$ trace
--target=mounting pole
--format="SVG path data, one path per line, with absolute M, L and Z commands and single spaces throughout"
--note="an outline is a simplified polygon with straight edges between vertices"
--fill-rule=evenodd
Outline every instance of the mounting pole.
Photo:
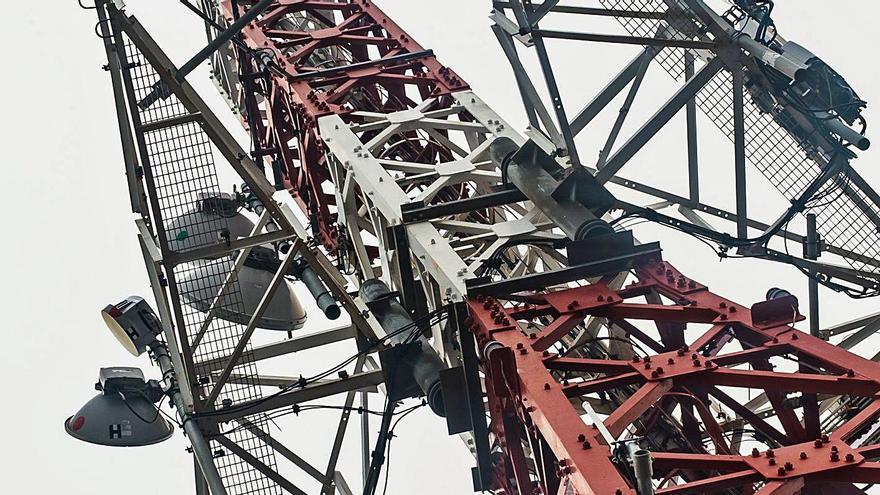
M 814 267 L 809 268 L 809 322 L 811 335 L 821 338 L 819 320 L 819 284 L 817 279 L 818 273 Z M 817 260 L 820 255 L 821 250 L 817 228 L 817 219 L 815 213 L 809 213 L 806 215 L 807 225 L 807 232 L 804 252 L 805 258 L 812 260 Z
M 212 451 L 208 442 L 192 417 L 187 411 L 182 395 L 179 390 L 175 377 L 174 368 L 167 347 L 164 343 L 157 340 L 148 346 L 162 373 L 163 378 L 169 386 L 169 397 L 174 405 L 183 428 L 191 443 L 193 454 L 202 476 L 210 491 L 211 495 L 228 495 L 213 459 Z

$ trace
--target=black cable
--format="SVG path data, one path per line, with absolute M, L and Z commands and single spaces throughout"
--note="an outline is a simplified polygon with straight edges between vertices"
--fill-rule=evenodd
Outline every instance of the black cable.
M 388 441 L 386 451 L 386 464 L 384 485 L 382 494 L 386 495 L 390 470 L 390 464 L 391 444 L 394 437 L 394 431 L 398 424 L 407 416 L 417 409 L 428 404 L 423 400 L 422 403 L 416 406 L 410 408 L 401 414 L 401 415 L 391 426 L 388 433 Z
M 264 403 L 296 388 L 303 388 L 310 382 L 322 379 L 340 370 L 361 356 L 367 354 L 390 338 L 408 330 L 412 332 L 403 343 L 406 343 L 421 332 L 421 324 L 426 323 L 432 326 L 446 318 L 448 306 L 444 306 L 417 319 L 388 334 L 339 364 L 326 371 L 307 379 L 302 377 L 297 381 L 282 388 L 277 392 L 254 401 L 236 406 L 212 411 L 203 412 L 193 415 L 197 417 L 204 417 L 228 414 Z
M 90 6 L 84 5 L 82 2 L 82 0 L 77 0 L 77 2 L 80 7 L 81 8 L 85 10 L 96 10 L 97 8 L 97 6 L 96 5 Z
M 156 413 L 151 421 L 144 418 L 132 407 L 124 393 L 120 390 L 118 393 L 126 406 L 136 417 L 142 421 L 147 424 L 151 424 L 155 422 L 158 418 L 160 414 L 162 402 L 164 402 L 166 395 L 163 395 L 160 401 L 156 406 Z M 142 392 L 135 392 L 141 395 L 150 403 L 152 403 L 149 398 Z

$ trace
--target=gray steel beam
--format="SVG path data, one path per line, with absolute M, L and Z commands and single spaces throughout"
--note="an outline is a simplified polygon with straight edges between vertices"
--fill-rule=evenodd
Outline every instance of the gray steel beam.
M 269 434 L 261 428 L 246 419 L 242 418 L 236 420 L 240 425 L 251 432 L 254 436 L 262 441 L 296 466 L 320 483 L 325 483 L 324 475 L 316 468 Z
M 819 290 L 818 273 L 813 267 L 809 271 L 808 287 L 809 311 L 809 326 L 811 335 L 821 338 L 819 318 Z M 806 214 L 807 232 L 804 253 L 806 258 L 812 260 L 817 260 L 820 254 L 820 242 L 817 230 L 817 216 L 813 213 Z
M 348 391 L 346 397 L 331 450 L 330 457 L 325 474 L 327 480 L 324 484 L 321 491 L 321 495 L 333 495 L 335 490 L 333 482 L 339 456 L 354 402 L 357 391 Z M 354 372 L 356 374 L 362 372 L 366 358 L 363 355 L 358 358 Z M 369 414 L 365 411 L 360 414 L 367 416 Z
M 684 105 L 713 77 L 722 69 L 724 65 L 720 58 L 716 57 L 709 62 L 674 95 L 640 130 L 609 159 L 605 167 L 596 174 L 596 178 L 601 183 L 605 183 L 619 171 Z
M 832 336 L 837 335 L 859 329 L 872 322 L 873 321 L 880 319 L 880 313 L 875 313 L 860 318 L 836 325 L 823 330 L 823 335 Z
M 555 76 L 543 38 L 543 37 L 536 33 L 533 38 L 536 51 L 555 114 L 560 133 L 562 134 L 566 149 L 567 154 L 573 166 L 581 166 L 574 140 L 574 134 L 569 124 L 565 109 Z
M 251 454 L 245 449 L 223 435 L 219 435 L 214 439 L 228 449 L 235 455 L 252 466 L 280 486 L 286 491 L 295 495 L 308 495 L 270 467 Z
M 192 421 L 192 416 L 188 410 L 175 379 L 175 372 L 172 360 L 165 344 L 157 340 L 150 344 L 150 351 L 161 371 L 170 392 L 170 399 L 176 410 L 178 417 L 191 444 L 193 454 L 203 477 L 210 490 L 211 495 L 226 495 L 227 492 L 223 484 L 222 479 L 213 460 L 212 451 L 196 421 Z
M 599 169 L 603 168 L 611 152 L 615 142 L 619 135 L 646 74 L 650 60 L 645 60 L 639 70 L 630 87 L 630 89 L 619 111 L 618 116 L 601 151 L 598 159 L 596 168 Z
M 571 130 L 575 136 L 586 127 L 638 74 L 640 67 L 656 56 L 657 52 L 656 48 L 646 48 L 643 52 L 632 60 L 608 85 L 574 117 L 570 124 Z
M 206 46 L 197 53 L 178 70 L 176 72 L 176 78 L 181 81 L 193 70 L 210 57 L 215 51 L 228 42 L 234 37 L 249 23 L 254 20 L 274 3 L 274 0 L 262 0 L 258 4 L 254 5 L 243 15 L 237 19 L 225 30 L 221 32 Z
M 349 324 L 332 329 L 314 333 L 252 348 L 248 354 L 239 360 L 240 364 L 259 361 L 276 357 L 308 349 L 349 339 L 355 337 L 355 329 Z M 195 363 L 199 368 L 208 372 L 222 369 L 229 356 L 222 356 L 213 359 Z
M 733 112 L 734 128 L 735 188 L 737 223 L 737 237 L 744 239 L 748 237 L 747 210 L 746 169 L 744 90 L 743 72 L 741 67 L 736 66 L 733 71 Z
M 255 330 L 259 321 L 267 309 L 271 300 L 278 288 L 284 281 L 284 277 L 296 257 L 295 253 L 301 248 L 302 240 L 296 239 L 289 252 L 280 265 L 253 313 L 238 343 L 230 356 L 220 375 L 215 382 L 206 401 L 207 407 L 212 407 L 226 383 L 233 369 L 238 363 L 239 359 L 249 344 L 250 338 Z
M 107 71 L 110 73 L 118 124 L 132 212 L 139 213 L 149 220 L 149 207 L 146 200 L 146 194 L 138 170 L 139 166 L 135 141 L 132 132 L 124 88 L 121 63 L 112 31 L 109 24 L 106 10 L 103 6 L 103 1 L 99 1 L 96 5 L 96 9 L 99 19 L 98 24 L 108 60 Z
M 310 385 L 274 396 L 266 397 L 241 404 L 235 406 L 228 411 L 222 409 L 210 415 L 211 419 L 219 423 L 226 422 L 237 418 L 249 416 L 253 414 L 270 411 L 354 390 L 358 391 L 379 385 L 384 383 L 383 371 L 378 370 L 352 375 L 346 378 L 331 380 L 314 385 Z
M 716 48 L 716 43 L 707 41 L 674 39 L 604 34 L 549 30 L 534 30 L 533 34 L 544 38 L 609 43 L 638 45 L 647 46 L 684 48 L 700 50 L 710 50 Z
M 558 13 L 615 17 L 650 19 L 661 20 L 667 15 L 666 12 L 661 12 L 641 11 L 621 9 L 610 9 L 568 5 L 557 5 L 557 1 L 550 0 L 539 4 L 532 4 L 536 14 L 548 9 L 546 6 L 552 4 L 547 13 Z M 495 8 L 511 8 L 511 2 L 503 1 L 492 2 Z
M 698 147 L 697 124 L 697 107 L 695 98 L 691 98 L 686 105 L 686 123 L 688 154 L 688 169 L 689 191 L 689 198 L 694 205 L 700 202 L 699 185 L 699 170 Z M 695 70 L 695 58 L 693 54 L 690 50 L 684 50 L 685 76 L 686 80 L 690 80 L 694 76 Z
M 522 100 L 531 126 L 537 129 L 543 129 L 557 148 L 564 146 L 564 139 L 557 128 L 520 60 L 512 40 L 502 28 L 496 24 L 492 29 L 512 69 L 519 88 Z
M 880 330 L 880 319 L 875 319 L 867 324 L 858 331 L 850 335 L 839 344 L 837 345 L 845 349 L 850 349 L 862 342 Z

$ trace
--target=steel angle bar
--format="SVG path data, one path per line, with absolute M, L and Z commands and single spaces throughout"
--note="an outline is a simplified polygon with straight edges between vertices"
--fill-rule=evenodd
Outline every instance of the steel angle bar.
M 178 80 L 184 80 L 189 73 L 199 65 L 210 57 L 215 51 L 228 42 L 234 37 L 249 23 L 253 21 L 273 4 L 275 0 L 262 0 L 250 8 L 241 16 L 215 37 L 210 43 L 197 53 L 177 71 L 175 75 Z
M 686 124 L 688 155 L 688 171 L 689 199 L 694 204 L 698 204 L 700 199 L 698 147 L 697 122 L 697 112 L 696 97 L 689 100 L 686 104 Z M 685 80 L 689 80 L 695 75 L 695 55 L 689 50 L 684 50 Z
M 820 332 L 824 335 L 832 336 L 853 331 L 863 327 L 868 324 L 880 319 L 880 313 L 873 313 L 873 314 L 843 323 L 829 327 Z
M 346 378 L 335 379 L 313 385 L 309 385 L 279 394 L 258 399 L 237 405 L 229 410 L 219 410 L 210 414 L 210 420 L 220 423 L 262 412 L 271 411 L 353 390 L 359 391 L 380 385 L 384 383 L 383 373 L 380 369 L 352 375 Z
M 637 75 L 642 67 L 650 62 L 657 55 L 658 51 L 656 48 L 646 47 L 642 53 L 637 56 L 582 109 L 571 121 L 570 126 L 574 135 L 578 134 L 624 89 Z
M 335 490 L 333 483 L 328 482 L 335 479 L 336 468 L 352 409 L 357 391 L 352 390 L 347 392 L 333 444 L 332 445 L 330 456 L 325 473 L 325 477 L 328 481 L 324 483 L 321 492 L 322 495 L 334 495 Z M 357 374 L 362 372 L 367 357 L 362 355 L 358 359 L 356 363 L 354 373 Z M 368 415 L 365 411 L 360 413 L 364 415 Z
M 275 343 L 252 347 L 249 353 L 241 358 L 239 362 L 259 361 L 273 358 L 313 348 L 354 338 L 356 332 L 349 323 L 339 327 L 314 333 L 283 340 Z M 197 362 L 196 366 L 208 372 L 222 369 L 229 356 L 221 356 L 210 360 Z
M 116 106 L 117 122 L 119 129 L 132 212 L 139 213 L 149 220 L 149 207 L 147 203 L 147 196 L 142 182 L 138 176 L 138 164 L 136 143 L 132 132 L 122 73 L 122 68 L 115 37 L 114 37 L 108 21 L 107 10 L 100 4 L 96 10 L 99 18 L 98 24 L 108 60 L 107 70 L 110 74 L 112 87 Z
M 260 472 L 279 485 L 286 491 L 294 495 L 308 495 L 304 491 L 300 489 L 280 474 L 275 470 L 265 464 L 245 449 L 233 441 L 223 435 L 219 435 L 213 439 L 228 449 L 235 455 L 252 466 Z
M 242 427 L 248 430 L 274 450 L 311 477 L 323 485 L 326 481 L 325 477 L 318 469 L 298 455 L 282 443 L 261 428 L 245 418 L 236 418 L 235 421 Z
M 573 5 L 560 5 L 555 1 L 549 1 L 541 3 L 533 3 L 532 6 L 536 14 L 543 13 L 542 17 L 549 13 L 557 13 L 586 15 L 629 18 L 662 20 L 668 15 L 666 12 L 652 11 L 645 11 L 621 9 L 611 9 Z M 492 4 L 497 8 L 506 8 L 510 7 L 510 2 L 504 1 L 497 1 Z
M 567 155 L 573 166 L 581 166 L 574 138 L 574 134 L 570 126 L 563 101 L 561 96 L 553 69 L 543 38 L 540 34 L 535 33 L 533 36 L 534 45 L 542 70 L 547 88 L 549 93 L 559 129 L 562 135 Z
M 645 58 L 642 63 L 631 84 L 630 89 L 620 109 L 616 120 L 600 153 L 596 168 L 599 169 L 603 168 L 610 153 L 622 128 L 646 74 L 650 60 Z
M 184 383 L 188 384 L 195 383 L 195 378 L 191 369 L 187 368 L 181 354 L 180 344 L 172 323 L 173 319 L 172 312 L 160 276 L 161 265 L 152 259 L 152 255 L 157 249 L 152 238 L 139 234 L 139 239 L 147 271 L 161 323 L 164 337 L 173 365 L 176 380 L 178 384 Z M 185 413 L 192 413 L 194 409 L 194 400 L 192 387 L 187 386 L 179 387 Z
M 735 187 L 737 222 L 737 237 L 742 238 L 748 238 L 746 175 L 745 125 L 744 78 L 742 67 L 736 66 L 733 71 L 733 117 L 734 123 Z
M 684 106 L 698 93 L 700 89 L 724 67 L 724 62 L 717 56 L 710 61 L 692 78 L 647 122 L 613 155 L 609 159 L 605 167 L 596 174 L 596 178 L 601 183 L 605 183 L 612 177 Z
M 292 231 L 279 230 L 277 231 L 263 233 L 248 237 L 231 240 L 213 245 L 205 246 L 182 252 L 169 252 L 165 257 L 167 263 L 171 265 L 178 265 L 204 259 L 210 259 L 219 257 L 242 249 L 246 249 L 263 244 L 269 244 L 288 239 L 292 236 Z
M 511 39 L 497 23 L 492 29 L 510 65 L 516 79 L 527 115 L 531 126 L 544 131 L 557 148 L 564 146 L 564 140 L 539 96 L 526 70 L 519 59 L 516 49 Z
M 838 344 L 841 347 L 845 349 L 851 349 L 876 333 L 880 330 L 880 319 L 876 319 L 869 322 L 863 327 L 849 336 Z
M 213 297 L 212 301 L 198 330 L 193 337 L 190 345 L 193 350 L 197 349 L 205 333 L 208 329 L 213 319 L 216 309 L 226 295 L 227 290 L 231 285 L 233 281 L 237 279 L 239 270 L 242 268 L 251 250 L 251 245 L 241 250 L 238 254 L 230 270 L 226 275 L 223 282 L 217 290 L 217 294 Z M 258 234 L 266 225 L 269 219 L 268 213 L 264 211 L 247 237 L 250 238 Z
M 707 41 L 649 37 L 645 37 L 577 32 L 549 30 L 535 30 L 532 35 L 550 39 L 598 42 L 607 43 L 640 45 L 644 46 L 685 48 L 699 50 L 711 50 L 717 47 L 716 43 Z
M 302 240 L 296 239 L 289 252 L 280 265 L 254 311 L 240 339 L 219 376 L 215 382 L 206 401 L 209 407 L 215 402 L 241 356 L 247 347 L 251 337 L 279 286 L 284 283 L 284 277 L 296 258 L 296 254 L 301 248 Z
M 119 26 L 143 54 L 163 82 L 190 112 L 200 114 L 203 121 L 202 129 L 233 168 L 245 181 L 264 206 L 284 230 L 286 223 L 279 207 L 272 199 L 274 189 L 262 173 L 262 168 L 253 162 L 231 134 L 222 124 L 216 115 L 186 80 L 177 80 L 175 65 L 147 32 L 134 16 L 128 16 L 110 5 L 109 10 L 115 24 Z

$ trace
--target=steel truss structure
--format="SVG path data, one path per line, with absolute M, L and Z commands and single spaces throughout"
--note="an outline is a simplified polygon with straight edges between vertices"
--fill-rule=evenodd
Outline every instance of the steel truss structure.
M 853 484 L 880 482 L 875 421 L 880 413 L 880 364 L 846 351 L 880 328 L 880 316 L 874 315 L 819 332 L 817 297 L 810 297 L 811 336 L 792 327 L 801 318 L 791 295 L 746 306 L 721 298 L 661 259 L 657 244 L 636 244 L 624 229 L 597 241 L 562 220 L 559 210 L 611 218 L 610 210 L 651 215 L 652 220 L 723 239 L 699 214 L 735 222 L 739 239 L 756 229 L 815 247 L 806 259 L 779 254 L 760 244 L 742 247 L 748 254 L 797 264 L 817 281 L 845 283 L 867 294 L 878 287 L 877 233 L 878 197 L 849 165 L 852 155 L 835 153 L 830 133 L 814 128 L 809 143 L 778 123 L 781 114 L 755 110 L 743 97 L 761 90 L 754 50 L 699 0 L 610 2 L 587 8 L 524 1 L 494 2 L 494 31 L 513 67 L 532 127 L 523 136 L 370 0 L 206 0 L 190 7 L 204 22 L 211 43 L 179 69 L 120 2 L 98 0 L 97 8 L 115 94 L 132 206 L 184 409 L 181 413 L 210 443 L 193 442 L 198 493 L 307 493 L 280 473 L 278 461 L 289 462 L 314 479 L 322 494 L 352 492 L 336 465 L 355 401 L 383 384 L 391 395 L 387 351 L 395 330 L 378 323 L 379 308 L 354 291 L 372 278 L 382 280 L 412 317 L 444 313 L 445 321 L 422 323 L 433 351 L 447 367 L 441 379 L 449 432 L 462 433 L 475 456 L 474 489 L 496 493 L 622 494 L 627 493 L 861 493 Z M 300 258 L 316 273 L 352 324 L 258 347 L 249 343 L 258 323 L 289 270 Z M 645 45 L 643 53 L 569 122 L 543 41 L 552 37 Z M 595 168 L 583 166 L 573 139 L 631 82 L 630 106 L 652 59 L 686 83 L 620 150 L 611 153 L 626 113 L 619 119 Z M 805 236 L 748 219 L 744 171 L 747 161 L 796 182 L 775 184 L 788 196 L 821 190 L 832 177 L 841 193 L 833 205 L 813 209 L 818 218 Z M 617 172 L 683 107 L 688 113 L 690 198 L 618 177 Z M 268 415 L 338 393 L 346 397 L 326 468 L 318 469 L 268 432 Z M 696 110 L 724 112 L 715 119 L 735 142 L 737 212 L 727 212 L 700 202 L 698 180 Z M 220 191 L 210 146 L 234 168 L 262 208 L 247 237 L 231 238 L 229 220 L 195 221 L 186 212 Z M 357 343 L 358 353 L 341 367 L 310 379 L 259 375 L 256 363 L 347 339 Z M 243 312 L 238 276 L 251 249 L 286 244 L 255 311 L 243 322 L 226 321 L 222 312 Z M 251 152 L 242 149 L 186 79 L 193 69 L 209 58 L 219 88 L 251 136 Z M 632 36 L 571 33 L 540 29 L 537 23 L 555 12 L 619 17 Z M 599 209 L 592 201 L 606 193 L 602 183 L 630 188 L 678 206 L 684 220 L 618 200 Z M 519 61 L 516 44 L 536 49 L 552 101 L 552 116 Z M 365 486 L 382 451 L 370 452 L 368 415 L 362 414 Z M 554 180 L 552 199 L 514 180 L 511 172 Z M 654 482 L 631 463 L 636 445 L 650 451 Z M 310 224 L 305 227 L 275 193 L 282 189 L 291 193 Z M 819 248 L 849 261 L 849 268 L 815 262 Z M 521 164 L 497 153 L 506 146 L 532 152 Z M 821 338 L 853 331 L 840 347 Z M 749 401 L 733 388 L 758 392 Z

